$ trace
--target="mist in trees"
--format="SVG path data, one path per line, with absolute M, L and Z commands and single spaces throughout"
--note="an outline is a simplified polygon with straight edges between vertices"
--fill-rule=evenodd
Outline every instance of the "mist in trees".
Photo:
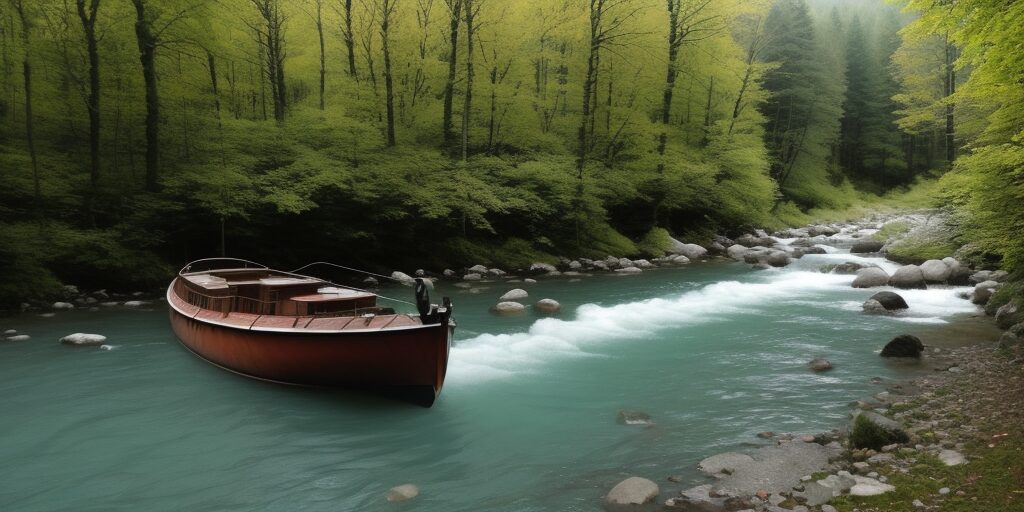
M 1 255 L 22 284 L 8 295 L 52 287 L 60 280 L 102 280 L 105 286 L 162 281 L 172 261 L 224 253 L 286 265 L 311 258 L 374 265 L 450 266 L 484 262 L 514 266 L 557 256 L 656 255 L 649 241 L 666 232 L 691 237 L 801 221 L 817 208 L 845 208 L 858 193 L 880 193 L 962 160 L 967 143 L 985 132 L 985 116 L 995 108 L 964 91 L 991 51 L 969 43 L 966 29 L 913 0 L 906 14 L 883 2 L 692 0 L 532 0 L 502 3 L 495 0 L 74 0 L 0 0 L 0 212 Z

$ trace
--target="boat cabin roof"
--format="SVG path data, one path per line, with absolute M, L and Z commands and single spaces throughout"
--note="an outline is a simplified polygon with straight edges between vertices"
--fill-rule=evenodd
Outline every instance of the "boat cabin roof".
M 257 273 L 249 269 L 244 272 L 218 271 L 183 274 L 182 277 L 191 283 L 206 290 L 214 290 L 225 289 L 230 286 L 247 285 L 258 285 L 270 287 L 285 287 L 303 285 L 321 284 L 325 282 L 315 278 L 274 275 L 264 271 Z

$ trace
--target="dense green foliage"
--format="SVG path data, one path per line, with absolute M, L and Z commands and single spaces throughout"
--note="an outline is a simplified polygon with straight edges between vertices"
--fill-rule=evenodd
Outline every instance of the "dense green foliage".
M 880 2 L 830 5 L 827 0 L 719 1 L 583 0 L 500 2 L 493 0 L 1 0 L 0 16 L 0 303 L 44 293 L 63 281 L 98 287 L 154 285 L 181 261 L 224 253 L 287 267 L 315 259 L 342 260 L 356 265 L 441 267 L 478 263 L 515 267 L 556 256 L 657 255 L 671 235 L 705 239 L 712 233 L 807 221 L 809 212 L 849 207 L 858 194 L 851 182 L 876 192 L 907 183 L 925 167 L 915 140 L 935 139 L 944 99 L 915 78 L 925 66 L 915 61 L 903 65 L 896 47 L 899 15 Z M 1018 152 L 996 150 L 1015 118 L 983 102 L 984 90 L 1002 83 L 987 74 L 984 60 L 995 53 L 970 39 L 990 36 L 969 25 L 950 37 L 963 50 L 962 65 L 980 70 L 957 95 L 972 95 L 972 111 L 992 113 L 988 121 L 960 117 L 991 151 L 979 146 L 962 163 L 1012 180 L 996 168 L 1020 168 Z M 983 226 L 985 200 L 1010 200 L 1013 188 L 978 188 L 957 197 Z M 977 234 L 1019 262 L 1021 252 L 978 227 Z M 856 164 L 841 165 L 840 148 L 852 148 Z M 843 126 L 861 125 L 854 145 Z
M 945 96 L 921 95 L 921 99 L 907 103 L 921 110 L 909 109 L 904 118 L 906 124 L 920 123 L 926 126 L 940 124 L 934 119 L 944 114 L 949 116 L 948 132 L 956 131 L 957 145 L 966 150 L 955 161 L 952 171 L 943 178 L 948 198 L 957 209 L 966 235 L 978 245 L 1003 257 L 1006 269 L 1017 272 L 1024 271 L 1024 54 L 1020 51 L 1024 40 L 1024 3 L 989 0 L 967 0 L 945 5 L 928 1 L 910 0 L 907 9 L 921 12 L 921 16 L 903 30 L 904 45 L 911 47 L 946 46 L 947 53 L 957 57 L 947 74 Z M 954 92 L 947 87 L 962 80 Z M 960 78 L 951 77 L 958 70 Z M 968 79 L 961 80 L 968 71 Z

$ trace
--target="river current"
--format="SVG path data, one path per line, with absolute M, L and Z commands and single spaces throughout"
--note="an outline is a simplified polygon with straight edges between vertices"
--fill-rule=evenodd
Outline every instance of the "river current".
M 849 261 L 873 262 L 892 272 L 894 263 L 829 248 L 830 254 L 808 256 L 783 269 L 757 271 L 738 263 L 710 262 L 634 275 L 544 279 L 535 284 L 479 283 L 473 291 L 441 283 L 436 293 L 453 297 L 458 325 L 445 389 L 432 409 L 357 393 L 326 393 L 251 381 L 206 364 L 181 347 L 170 330 L 163 302 L 138 310 L 67 311 L 47 319 L 31 313 L 0 319 L 0 327 L 32 336 L 28 341 L 0 343 L 0 511 L 328 511 L 601 510 L 600 497 L 623 478 L 637 474 L 660 483 L 664 498 L 701 481 L 694 464 L 710 454 L 764 443 L 754 435 L 761 431 L 812 433 L 843 425 L 850 401 L 885 389 L 871 380 L 902 378 L 917 370 L 882 360 L 877 351 L 897 333 L 919 334 L 923 340 L 978 313 L 978 309 L 955 294 L 967 288 L 945 287 L 900 291 L 912 307 L 898 316 L 862 315 L 860 304 L 876 290 L 851 289 L 852 276 L 820 273 L 820 265 Z M 556 318 L 492 316 L 487 310 L 505 290 L 524 286 L 533 301 L 549 297 L 561 302 L 564 312 Z M 111 350 L 61 346 L 56 340 L 74 331 L 106 334 Z M 388 503 L 383 497 L 390 487 L 405 483 L 417 484 L 421 494 L 409 503 Z M 649 414 L 654 425 L 625 425 L 616 421 L 620 409 Z M 813 374 L 805 364 L 818 355 L 832 360 L 834 370 Z M 412 295 L 409 289 L 387 289 L 383 295 Z M 667 483 L 668 475 L 682 475 L 682 483 Z

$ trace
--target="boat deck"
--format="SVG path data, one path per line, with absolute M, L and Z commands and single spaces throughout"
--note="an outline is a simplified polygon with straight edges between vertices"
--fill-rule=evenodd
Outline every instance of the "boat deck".
M 201 307 L 186 300 L 172 287 L 168 292 L 167 301 L 183 315 L 201 321 L 238 329 L 278 332 L 332 332 L 377 331 L 420 327 L 423 323 L 419 316 L 407 314 L 380 314 L 380 308 L 370 308 L 328 312 L 321 314 L 263 314 L 259 312 L 223 311 Z M 349 304 L 356 300 L 373 300 L 374 294 L 338 288 L 326 288 L 320 291 L 328 292 L 289 296 L 286 300 L 296 303 L 323 304 Z M 246 280 L 228 280 L 207 274 L 183 275 L 187 282 L 209 291 L 247 284 Z M 255 279 L 252 284 L 263 286 L 278 286 L 313 285 L 314 290 L 323 281 L 309 280 L 275 276 Z

